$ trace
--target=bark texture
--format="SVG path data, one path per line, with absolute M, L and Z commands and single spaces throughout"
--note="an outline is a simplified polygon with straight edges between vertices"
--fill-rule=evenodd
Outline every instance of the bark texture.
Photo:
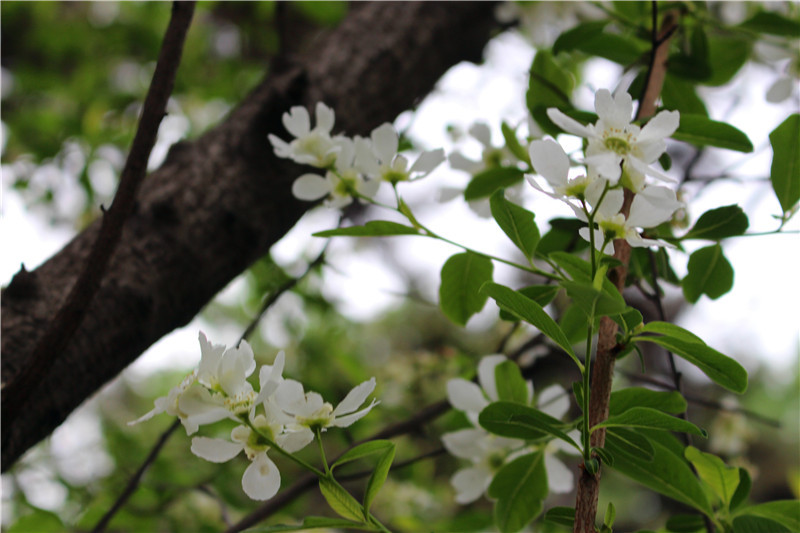
M 363 135 L 384 121 L 390 121 L 429 92 L 442 74 L 458 61 L 478 61 L 495 25 L 492 17 L 493 3 L 361 3 L 336 30 L 321 39 L 307 56 L 267 77 L 221 124 L 198 139 L 173 146 L 163 166 L 146 178 L 139 193 L 135 213 L 129 218 L 107 274 L 82 324 L 64 353 L 52 354 L 54 361 L 11 426 L 2 428 L 2 470 L 8 469 L 19 456 L 58 426 L 73 410 L 165 334 L 188 323 L 217 292 L 262 255 L 293 226 L 310 204 L 295 201 L 290 192 L 292 182 L 304 169 L 274 156 L 266 138 L 269 132 L 287 138 L 280 116 L 292 105 L 312 106 L 319 100 L 333 106 L 337 114 L 336 131 Z M 99 225 L 95 222 L 44 264 L 32 271 L 21 270 L 2 293 L 2 383 L 11 383 L 24 367 L 46 324 L 54 317 L 75 280 L 96 237 Z

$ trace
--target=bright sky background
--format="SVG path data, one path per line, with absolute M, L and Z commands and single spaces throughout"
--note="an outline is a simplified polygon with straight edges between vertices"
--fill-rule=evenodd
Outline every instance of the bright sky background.
M 791 379 L 798 362 L 800 282 L 796 269 L 800 262 L 800 236 L 795 234 L 727 240 L 723 245 L 736 273 L 733 291 L 714 302 L 704 297 L 678 320 L 713 346 L 739 359 L 750 370 L 765 364 L 775 379 Z M 525 121 L 524 92 L 533 51 L 518 35 L 504 34 L 489 44 L 486 65 L 461 64 L 452 69 L 422 105 L 410 125 L 409 134 L 427 148 L 444 147 L 449 154 L 455 146 L 445 129 L 450 124 L 465 130 L 477 119 L 491 124 L 495 142 L 500 145 L 499 119 L 515 124 Z M 797 101 L 774 105 L 763 98 L 775 74 L 765 67 L 750 67 L 740 73 L 729 88 L 707 90 L 711 118 L 728 121 L 747 133 L 757 150 L 747 155 L 711 149 L 717 166 L 700 171 L 710 175 L 727 168 L 740 177 L 768 176 L 771 157 L 767 135 L 798 106 Z M 395 293 L 404 290 L 402 279 L 385 267 L 382 250 L 340 237 L 330 248 L 329 261 L 336 267 L 326 269 L 325 294 L 342 303 L 342 311 L 355 320 L 367 320 L 400 301 Z M 513 258 L 513 249 L 492 220 L 478 218 L 460 202 L 438 202 L 439 189 L 444 185 L 464 188 L 469 176 L 442 166 L 418 185 L 402 184 L 401 193 L 413 204 L 421 202 L 416 215 L 438 233 L 486 252 Z M 3 168 L 0 281 L 5 286 L 23 262 L 31 270 L 62 247 L 75 234 L 71 228 L 49 225 L 40 214 L 30 213 L 17 193 L 10 189 L 9 168 Z M 197 329 L 204 329 L 214 342 L 233 344 L 242 331 L 197 320 L 167 336 L 151 348 L 125 372 L 131 384 L 141 384 L 149 373 L 168 367 L 190 368 L 198 362 Z M 750 218 L 750 231 L 767 231 L 777 227 L 770 215 L 781 212 L 768 183 L 734 183 L 727 181 L 710 186 L 691 199 L 690 213 L 693 221 L 707 209 L 734 203 L 740 204 Z M 391 240 L 401 248 L 404 266 L 420 278 L 424 294 L 432 303 L 437 301 L 439 271 L 446 258 L 460 250 L 429 239 L 400 237 Z M 320 207 L 308 213 L 273 250 L 277 262 L 289 265 L 303 257 L 313 259 L 325 242 L 309 234 L 336 226 L 337 214 Z M 104 464 L 95 450 L 100 432 L 84 409 L 72 415 L 67 423 L 79 431 L 58 430 L 53 438 L 71 459 L 75 475 L 94 463 L 101 472 Z M 621 69 L 601 59 L 589 64 L 585 78 L 594 86 L 582 88 L 576 105 L 592 109 L 594 89 L 615 87 Z M 300 320 L 296 295 L 283 295 L 260 329 L 277 347 L 289 342 L 275 318 L 277 313 L 291 313 Z M 572 214 L 526 186 L 521 202 L 535 213 L 543 234 L 551 217 Z M 153 165 L 185 131 L 185 122 L 163 123 Z M 470 321 L 468 328 L 486 328 L 497 314 L 493 303 Z M 242 280 L 234 280 L 221 297 L 232 302 L 242 298 Z M 481 146 L 469 138 L 457 146 L 467 154 L 477 157 Z M 676 253 L 673 265 L 680 275 L 685 272 L 686 257 Z M 74 193 L 66 188 L 60 200 L 68 210 Z M 50 500 L 38 502 L 45 508 L 52 508 L 59 495 L 45 492 Z M 507 269 L 500 264 L 494 269 L 499 280 L 509 275 Z M 408 127 L 411 117 L 403 114 L 396 123 L 399 128 Z M 562 144 L 576 148 L 575 140 L 563 135 Z M 89 455 L 77 453 L 89 445 Z M 376 211 L 375 218 L 392 218 Z M 788 229 L 798 230 L 796 219 Z

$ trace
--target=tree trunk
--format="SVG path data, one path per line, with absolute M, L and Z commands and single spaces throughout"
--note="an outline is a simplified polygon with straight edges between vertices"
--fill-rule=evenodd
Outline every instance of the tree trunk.
M 320 100 L 336 109 L 336 131 L 363 135 L 384 121 L 390 121 L 428 93 L 447 68 L 463 60 L 478 61 L 494 26 L 492 2 L 363 3 L 301 59 L 272 73 L 217 127 L 196 140 L 173 146 L 163 166 L 144 180 L 135 212 L 128 221 L 106 276 L 84 320 L 65 352 L 52 355 L 54 362 L 40 380 L 11 427 L 2 426 L 2 470 L 8 469 L 26 450 L 46 436 L 80 404 L 165 334 L 188 323 L 218 291 L 264 253 L 293 226 L 310 204 L 296 201 L 290 193 L 292 180 L 305 170 L 274 156 L 266 137 L 269 132 L 287 138 L 280 116 L 293 105 L 312 106 Z M 100 227 L 96 221 L 39 268 L 18 273 L 2 294 L 2 383 L 11 383 L 23 368 L 45 327 L 57 311 L 74 282 Z

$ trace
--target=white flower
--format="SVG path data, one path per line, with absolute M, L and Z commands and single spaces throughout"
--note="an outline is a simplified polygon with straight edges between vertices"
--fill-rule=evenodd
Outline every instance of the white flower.
M 573 199 L 582 200 L 599 192 L 605 187 L 605 181 L 598 178 L 594 175 L 569 178 L 570 161 L 567 155 L 561 146 L 552 139 L 533 141 L 529 147 L 529 155 L 535 171 L 544 178 L 550 187 L 550 191 L 542 187 L 533 176 L 527 175 L 526 179 L 531 186 L 553 198 L 564 202 L 577 212 L 582 210 L 581 205 L 572 201 Z
M 517 160 L 509 150 L 505 147 L 495 147 L 491 141 L 491 131 L 488 125 L 482 122 L 476 122 L 469 128 L 468 132 L 474 139 L 478 140 L 483 147 L 480 161 L 473 160 L 466 157 L 458 151 L 455 151 L 448 156 L 448 161 L 453 169 L 464 171 L 474 175 L 487 169 L 502 166 L 507 166 L 515 163 Z
M 333 128 L 335 116 L 333 110 L 319 101 L 316 106 L 316 127 L 311 130 L 309 113 L 303 106 L 292 107 L 288 113 L 284 113 L 282 120 L 285 127 L 295 138 L 289 144 L 271 133 L 268 137 L 278 157 L 291 159 L 300 164 L 305 164 L 321 168 L 329 168 L 336 160 L 338 148 L 330 135 Z
M 372 147 L 372 154 L 357 153 L 355 162 L 356 166 L 362 169 L 370 176 L 395 184 L 401 181 L 421 178 L 427 175 L 445 160 L 443 149 L 439 149 L 423 152 L 412 165 L 408 167 L 408 160 L 405 156 L 398 154 L 399 140 L 398 135 L 393 126 L 387 122 L 372 131 L 371 135 Z
M 303 175 L 296 179 L 292 187 L 292 192 L 295 197 L 302 200 L 312 201 L 327 197 L 325 205 L 332 208 L 341 208 L 351 203 L 354 196 L 360 196 L 371 197 L 375 195 L 381 182 L 376 179 L 365 180 L 361 175 L 362 169 L 355 165 L 356 158 L 362 159 L 365 153 L 371 155 L 371 148 L 369 140 L 357 136 L 353 140 L 342 136 L 334 138 L 334 142 L 338 147 L 338 156 L 336 162 L 336 171 L 329 170 L 324 177 L 311 173 Z
M 667 175 L 651 166 L 666 150 L 665 138 L 673 134 L 679 125 L 679 113 L 675 111 L 661 111 L 642 128 L 631 123 L 631 119 L 633 107 L 632 98 L 627 92 L 618 91 L 613 97 L 607 89 L 601 89 L 596 93 L 595 108 L 599 118 L 596 123 L 584 126 L 555 108 L 548 109 L 547 114 L 550 119 L 565 131 L 588 139 L 585 161 L 592 172 L 596 172 L 614 186 L 622 176 L 626 176 L 625 186 L 636 192 L 642 190 L 645 174 L 667 181 L 674 181 Z
M 623 204 L 624 194 L 620 188 L 607 191 L 601 203 L 594 209 L 594 219 L 599 227 L 594 229 L 595 247 L 604 254 L 609 254 L 614 239 L 625 239 L 632 247 L 672 246 L 661 240 L 642 238 L 639 228 L 653 228 L 670 219 L 675 211 L 682 205 L 677 199 L 674 191 L 666 187 L 648 186 L 633 197 L 628 218 L 619 212 Z M 579 229 L 579 233 L 585 240 L 590 241 L 589 227 Z M 596 198 L 589 198 L 590 203 L 595 204 Z M 582 220 L 587 221 L 586 216 L 581 216 Z
M 335 408 L 329 403 L 324 401 L 320 394 L 313 392 L 305 392 L 301 383 L 291 379 L 284 380 L 276 392 L 274 398 L 276 403 L 284 413 L 293 418 L 291 429 L 313 437 L 313 432 L 318 429 L 324 431 L 329 427 L 347 427 L 363 417 L 379 402 L 375 399 L 365 408 L 357 410 L 366 400 L 373 391 L 376 385 L 376 381 L 374 377 L 353 388 Z

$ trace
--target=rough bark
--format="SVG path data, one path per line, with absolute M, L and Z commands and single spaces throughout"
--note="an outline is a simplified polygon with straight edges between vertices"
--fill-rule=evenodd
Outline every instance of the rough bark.
M 292 105 L 312 106 L 319 100 L 333 106 L 337 114 L 336 131 L 363 135 L 383 121 L 389 121 L 427 94 L 445 71 L 457 62 L 478 60 L 494 26 L 491 3 L 420 3 L 378 3 L 362 5 L 294 65 L 272 73 L 217 127 L 193 142 L 181 142 L 172 148 L 163 166 L 146 179 L 139 193 L 136 210 L 127 223 L 108 272 L 84 320 L 66 350 L 52 356 L 55 360 L 11 427 L 3 426 L 2 469 L 7 470 L 24 451 L 49 434 L 67 415 L 166 333 L 189 322 L 218 291 L 278 241 L 310 206 L 291 197 L 291 181 L 304 170 L 274 156 L 265 136 L 269 133 L 285 135 L 280 116 Z M 2 294 L 2 381 L 9 384 L 23 368 L 45 325 L 52 319 L 75 280 L 98 232 L 98 222 L 87 228 L 37 270 L 19 272 Z

